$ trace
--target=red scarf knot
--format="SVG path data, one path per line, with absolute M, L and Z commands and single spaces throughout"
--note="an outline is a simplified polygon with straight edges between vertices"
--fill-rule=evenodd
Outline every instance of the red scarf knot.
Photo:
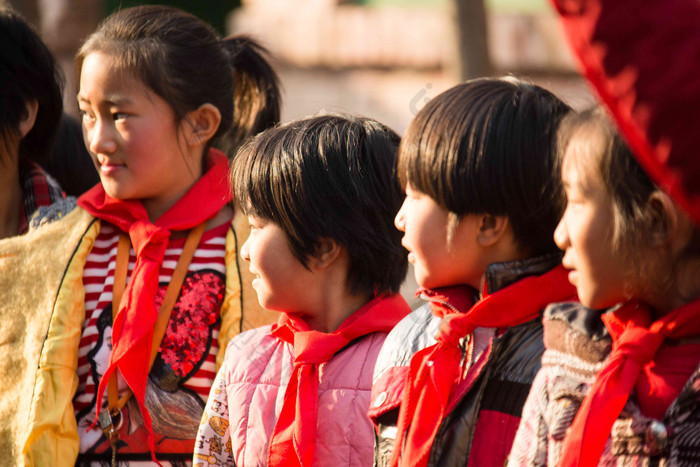
M 526 277 L 481 299 L 464 313 L 445 313 L 445 309 L 464 307 L 466 297 L 473 296 L 473 288 L 462 286 L 440 289 L 439 295 L 456 297 L 455 303 L 445 300 L 450 305 L 438 304 L 438 312 L 433 308 L 435 316 L 444 316 L 436 336 L 437 344 L 419 351 L 412 357 L 403 393 L 398 422 L 397 435 L 390 465 L 426 466 L 434 438 L 447 412 L 452 392 L 460 377 L 460 364 L 462 360 L 462 350 L 459 345 L 460 339 L 470 334 L 478 327 L 506 328 L 522 324 L 535 319 L 548 304 L 575 299 L 577 290 L 568 282 L 568 273 L 561 265 L 542 275 Z M 425 294 L 433 300 L 437 293 Z
M 301 331 L 296 333 L 294 341 L 294 360 L 295 364 L 318 364 L 326 362 L 338 351 L 334 349 L 341 349 L 347 345 L 350 341 L 340 335 L 331 334 L 324 336 L 319 331 Z M 324 338 L 329 345 L 323 346 L 315 346 L 313 342 L 318 342 Z
M 295 315 L 283 314 L 275 325 L 271 329 L 271 334 L 284 342 L 292 344 L 294 351 L 294 368 L 286 389 L 282 408 L 270 440 L 268 455 L 268 465 L 303 466 L 310 466 L 314 457 L 318 411 L 318 368 L 355 339 L 377 332 L 387 333 L 404 317 L 410 313 L 410 307 L 400 295 L 387 295 L 372 299 L 346 319 L 334 333 L 325 333 L 311 330 L 303 319 Z
M 659 348 L 664 340 L 664 335 L 660 333 L 657 334 L 651 333 L 647 329 L 633 328 L 627 331 L 617 340 L 613 340 L 613 353 L 622 357 L 630 359 L 642 367 L 653 360 Z
M 461 316 L 460 314 L 452 314 L 444 317 L 439 323 L 438 332 L 435 337 L 439 344 L 445 346 L 460 347 L 460 340 L 473 332 L 474 328 L 470 325 L 465 326 L 464 320 L 460 320 Z
M 210 149 L 207 160 L 207 170 L 181 198 L 155 222 L 151 222 L 143 205 L 139 200 L 120 200 L 109 196 L 100 183 L 80 197 L 77 204 L 96 217 L 111 223 L 129 235 L 136 254 L 136 263 L 119 305 L 119 309 L 113 324 L 112 338 L 113 346 L 109 365 L 101 378 L 97 393 L 95 425 L 101 409 L 104 393 L 111 374 L 118 369 L 133 393 L 143 417 L 144 425 L 148 432 L 149 446 L 153 460 L 157 462 L 155 458 L 155 445 L 150 414 L 145 406 L 145 395 L 154 327 L 158 313 L 154 300 L 158 291 L 160 267 L 168 244 L 171 230 L 185 231 L 193 228 L 214 217 L 231 199 L 231 192 L 228 185 L 228 160 L 224 154 L 216 150 Z
M 144 220 L 137 220 L 129 227 L 128 232 L 131 242 L 136 254 L 137 258 L 154 262 L 160 264 L 164 257 L 170 235 L 170 231 Z
M 653 323 L 651 312 L 648 308 L 630 301 L 614 311 L 604 314 L 602 318 L 613 339 L 613 349 L 604 367 L 600 369 L 576 416 L 563 445 L 559 466 L 596 466 L 601 457 L 613 425 L 622 411 L 632 391 L 637 387 L 645 387 L 650 395 L 660 392 L 655 386 L 665 382 L 654 379 L 655 374 L 663 374 L 664 368 L 656 368 L 655 359 L 665 339 L 700 335 L 700 300 L 696 300 L 670 312 Z M 669 349 L 671 353 L 676 352 L 680 360 L 684 350 L 681 345 Z M 661 410 L 666 410 L 670 404 L 670 399 Z

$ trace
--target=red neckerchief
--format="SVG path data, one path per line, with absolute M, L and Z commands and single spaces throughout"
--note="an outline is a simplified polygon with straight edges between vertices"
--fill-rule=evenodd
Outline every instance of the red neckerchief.
M 506 328 L 525 323 L 538 317 L 542 310 L 550 303 L 569 300 L 576 298 L 576 290 L 568 281 L 567 271 L 560 265 L 542 275 L 524 278 L 492 294 L 485 296 L 465 313 L 449 313 L 441 323 L 436 339 L 438 343 L 419 351 L 412 357 L 403 395 L 398 421 L 397 437 L 390 465 L 397 466 L 401 464 L 415 466 L 426 466 L 436 432 L 446 414 L 450 395 L 459 372 L 462 353 L 459 343 L 460 339 L 470 334 L 478 327 L 497 328 Z
M 652 323 L 650 309 L 631 301 L 615 311 L 601 316 L 613 339 L 613 350 L 605 365 L 597 374 L 594 382 L 583 402 L 564 442 L 559 466 L 594 466 L 598 463 L 610 434 L 613 424 L 620 414 L 643 371 L 644 367 L 652 363 L 659 348 L 665 339 L 700 335 L 700 299 L 673 311 L 662 318 Z
M 635 386 L 636 401 L 641 411 L 646 416 L 658 420 L 662 420 L 673 401 L 678 398 L 683 388 L 700 364 L 700 343 L 689 343 L 680 345 L 662 345 L 657 352 L 653 362 L 646 365 Z
M 154 326 L 158 313 L 155 303 L 155 299 L 159 284 L 159 272 L 171 232 L 191 229 L 213 217 L 232 199 L 228 181 L 228 162 L 225 154 L 212 149 L 209 154 L 207 172 L 170 209 L 154 222 L 150 222 L 147 212 L 139 200 L 119 200 L 106 194 L 100 183 L 78 198 L 78 204 L 95 217 L 110 222 L 128 234 L 136 254 L 136 264 L 123 294 L 118 312 L 113 323 L 112 338 L 113 346 L 108 367 L 102 376 L 97 392 L 96 421 L 102 405 L 103 395 L 111 373 L 118 368 L 122 376 L 132 391 L 142 413 L 152 455 L 155 462 L 155 449 L 151 418 L 145 406 L 145 395 Z
M 268 459 L 268 466 L 310 466 L 314 457 L 318 408 L 318 367 L 329 360 L 339 351 L 358 338 L 376 332 L 388 333 L 400 320 L 410 313 L 410 307 L 399 294 L 374 298 L 347 318 L 334 333 L 324 333 L 311 330 L 303 319 L 284 313 L 272 328 L 271 333 L 280 340 L 293 345 L 294 355 L 294 365 L 291 377 L 287 386 L 281 411 L 270 440 Z

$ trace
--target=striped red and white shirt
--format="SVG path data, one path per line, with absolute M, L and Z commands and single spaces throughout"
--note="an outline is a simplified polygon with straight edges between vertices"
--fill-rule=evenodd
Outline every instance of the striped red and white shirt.
M 146 403 L 152 418 L 156 442 L 156 456 L 163 461 L 190 461 L 194 442 L 203 409 L 216 373 L 216 359 L 220 321 L 219 313 L 225 292 L 225 239 L 229 227 L 228 223 L 205 232 L 190 264 L 155 362 L 149 376 Z M 108 458 L 110 446 L 99 427 L 89 430 L 95 416 L 96 391 L 103 373 L 108 366 L 111 349 L 112 313 L 112 291 L 119 233 L 117 227 L 102 221 L 102 228 L 86 261 L 83 275 L 86 315 L 79 347 L 78 374 L 79 385 L 73 402 L 77 420 L 81 455 L 78 461 L 97 462 Z M 120 438 L 127 446 L 120 445 L 118 459 L 131 462 L 151 459 L 140 413 L 133 398 L 123 410 L 125 422 L 120 431 Z M 184 245 L 185 238 L 170 239 L 161 268 L 156 306 L 160 305 Z M 133 247 L 130 251 L 128 277 L 135 267 L 136 257 Z M 120 394 L 127 389 L 125 382 L 118 377 Z M 106 392 L 102 405 L 106 407 Z

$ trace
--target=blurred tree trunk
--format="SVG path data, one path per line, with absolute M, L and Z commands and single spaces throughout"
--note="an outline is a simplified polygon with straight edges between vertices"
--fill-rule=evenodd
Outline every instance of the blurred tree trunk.
M 453 17 L 456 40 L 455 73 L 461 81 L 478 77 L 490 76 L 492 72 L 488 48 L 488 33 L 485 4 L 485 0 L 452 0 Z

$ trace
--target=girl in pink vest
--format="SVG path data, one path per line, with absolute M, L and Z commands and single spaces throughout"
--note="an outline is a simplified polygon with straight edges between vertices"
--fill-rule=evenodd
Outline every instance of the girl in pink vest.
M 368 414 L 372 373 L 376 358 L 388 331 L 411 310 L 397 292 L 407 270 L 406 254 L 400 243 L 401 235 L 391 223 L 404 199 L 394 174 L 399 136 L 374 120 L 342 116 L 319 116 L 266 131 L 239 152 L 233 164 L 235 198 L 249 218 L 252 233 L 240 251 L 255 277 L 253 284 L 262 307 L 280 312 L 278 323 L 241 334 L 229 344 L 224 362 L 214 382 L 197 438 L 194 465 L 281 466 L 322 465 L 357 466 L 373 463 L 373 430 Z

